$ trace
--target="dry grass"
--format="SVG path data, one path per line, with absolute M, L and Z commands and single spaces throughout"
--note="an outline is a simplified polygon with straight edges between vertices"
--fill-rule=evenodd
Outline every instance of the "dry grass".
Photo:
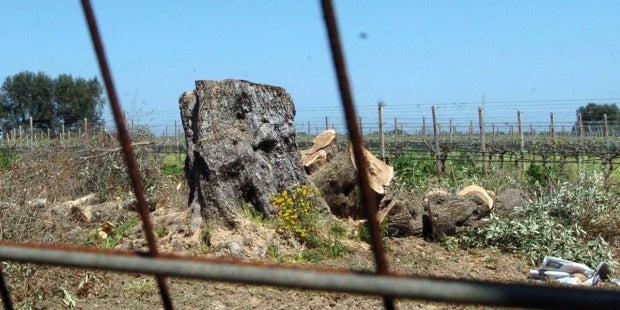
M 80 223 L 68 221 L 61 215 L 45 209 L 28 207 L 28 201 L 38 198 L 46 198 L 49 205 L 77 198 L 95 190 L 101 201 L 127 197 L 130 188 L 125 177 L 120 174 L 124 167 L 119 153 L 102 154 L 102 149 L 114 147 L 100 143 L 94 151 L 77 150 L 60 153 L 53 151 L 40 151 L 20 154 L 8 168 L 0 169 L 0 239 L 85 245 L 89 235 L 100 223 Z M 94 271 L 2 262 L 14 302 L 22 309 L 61 309 L 74 307 L 80 309 L 149 309 L 162 307 L 158 291 L 151 276 Z M 527 282 L 527 271 L 532 267 L 526 258 L 487 249 L 466 250 L 449 248 L 414 237 L 386 239 L 391 268 L 396 272 L 425 276 L 510 282 Z M 381 307 L 381 299 L 337 293 L 312 292 L 237 284 L 214 283 L 182 279 L 169 279 L 174 304 L 179 309 L 265 308 L 270 309 L 318 309 L 330 307 L 336 309 L 373 309 Z M 156 229 L 163 240 L 175 240 L 188 234 L 184 230 L 187 219 L 183 217 L 187 196 L 187 186 L 176 187 L 183 182 L 183 175 L 166 176 L 158 172 L 162 161 L 151 154 L 142 154 L 142 168 L 146 168 L 145 181 L 154 197 L 166 197 L 162 208 L 153 214 Z M 329 258 L 318 263 L 302 262 L 307 265 L 369 271 L 374 270 L 372 255 L 365 247 L 358 247 L 337 258 Z M 246 224 L 247 230 L 242 234 L 223 238 L 221 242 L 241 236 L 242 241 L 253 247 L 263 246 L 260 238 L 268 239 L 274 232 L 254 222 Z M 173 247 L 167 248 L 179 254 L 214 256 L 229 255 L 213 244 L 208 246 L 177 250 Z M 406 309 L 444 309 L 447 305 L 405 300 L 399 302 L 399 307 Z M 116 213 L 110 220 L 125 223 L 136 215 L 130 211 Z M 140 238 L 139 227 L 121 240 L 120 244 L 132 243 L 134 238 Z M 278 257 L 253 257 L 268 262 L 278 262 Z M 455 304 L 452 309 L 482 308 Z M 217 244 L 217 232 L 212 230 L 211 242 Z M 101 242 L 93 242 L 88 246 L 101 246 Z

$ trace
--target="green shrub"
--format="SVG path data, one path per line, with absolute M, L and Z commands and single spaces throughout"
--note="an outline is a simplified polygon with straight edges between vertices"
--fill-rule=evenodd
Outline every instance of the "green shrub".
M 300 240 L 306 247 L 301 254 L 300 258 L 307 261 L 316 262 L 326 259 L 344 256 L 346 252 L 346 248 L 339 239 L 346 235 L 346 228 L 342 223 L 334 221 L 328 218 L 323 218 L 321 209 L 315 203 L 319 193 L 317 188 L 304 185 L 294 185 L 290 191 L 286 190 L 278 194 L 271 199 L 272 203 L 278 210 L 276 223 L 277 231 L 282 234 L 291 235 Z M 273 249 L 269 250 L 275 254 L 279 254 Z
M 516 211 L 515 215 L 510 217 L 492 216 L 484 226 L 470 230 L 450 242 L 456 241 L 462 248 L 490 246 L 509 252 L 526 254 L 533 263 L 546 255 L 558 256 L 565 259 L 582 262 L 594 267 L 601 261 L 614 261 L 606 238 L 617 236 L 618 232 L 612 226 L 605 230 L 605 223 L 618 223 L 620 219 L 620 204 L 617 196 L 608 194 L 604 188 L 601 174 L 582 174 L 573 182 L 565 182 L 543 194 L 532 204 Z
M 558 175 L 559 167 L 556 165 L 541 165 L 533 163 L 528 167 L 526 172 L 528 184 L 533 186 L 537 186 L 546 187 L 552 184 L 558 179 Z
M 419 155 L 411 154 L 405 154 L 395 158 L 391 163 L 395 172 L 395 183 L 403 187 L 410 189 L 426 188 L 426 180 L 430 177 L 436 175 L 436 165 L 434 161 L 425 157 L 421 158 Z
M 290 191 L 285 190 L 271 199 L 274 206 L 278 209 L 277 216 L 277 227 L 279 231 L 285 232 L 289 232 L 302 239 L 306 238 L 310 233 L 317 233 L 316 220 L 319 214 L 318 209 L 314 202 L 315 198 L 318 194 L 318 188 L 305 185 L 294 185 Z

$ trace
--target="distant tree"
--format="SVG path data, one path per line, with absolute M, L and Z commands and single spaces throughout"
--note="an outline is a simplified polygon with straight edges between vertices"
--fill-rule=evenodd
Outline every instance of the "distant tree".
M 18 126 L 28 126 L 31 116 L 35 127 L 43 129 L 58 129 L 62 123 L 69 128 L 78 126 L 81 121 L 86 118 L 90 124 L 102 124 L 102 109 L 104 101 L 102 86 L 96 78 L 88 80 L 78 77 L 74 79 L 71 75 L 61 74 L 55 80 L 42 72 L 36 73 L 25 71 L 12 76 L 8 76 L 0 88 L 0 124 L 6 129 L 14 128 Z
M 49 128 L 53 126 L 54 122 L 57 121 L 55 114 L 55 106 L 53 100 L 53 82 L 51 78 L 43 72 L 35 73 L 26 71 L 7 78 L 0 89 L 1 95 L 0 101 L 3 107 L 4 114 L 2 119 L 5 126 L 11 128 L 21 125 L 27 125 L 31 116 L 37 127 Z
M 610 129 L 620 130 L 620 110 L 615 103 L 605 104 L 589 103 L 585 106 L 579 107 L 577 110 L 577 115 L 581 114 L 584 130 L 589 130 L 586 128 L 596 128 L 597 131 L 603 123 L 606 114 L 608 124 Z M 578 116 L 577 119 L 577 123 L 573 130 L 578 130 Z
M 80 77 L 74 78 L 70 75 L 66 74 L 61 74 L 54 81 L 54 98 L 57 108 L 57 114 L 59 118 L 65 126 L 70 128 L 78 126 L 84 119 L 88 119 L 89 123 L 94 125 L 102 123 L 102 108 L 105 100 L 103 96 L 103 91 L 102 86 L 96 78 L 88 80 Z

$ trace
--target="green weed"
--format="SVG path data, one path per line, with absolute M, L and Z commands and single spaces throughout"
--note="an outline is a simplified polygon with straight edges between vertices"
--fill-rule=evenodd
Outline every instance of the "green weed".
M 0 170 L 7 169 L 11 167 L 15 161 L 17 157 L 17 153 L 9 151 L 2 151 L 4 152 L 0 152 Z
M 184 166 L 185 158 L 179 155 L 175 154 L 173 155 L 167 155 L 163 157 L 162 169 L 161 170 L 164 175 L 180 175 L 184 174 Z

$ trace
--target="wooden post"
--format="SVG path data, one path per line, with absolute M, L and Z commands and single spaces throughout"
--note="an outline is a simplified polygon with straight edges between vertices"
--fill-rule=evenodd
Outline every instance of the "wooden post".
M 394 128 L 393 143 L 397 143 L 398 135 L 398 127 L 397 118 L 394 118 Z
M 424 137 L 426 137 L 426 120 L 424 116 L 422 119 L 422 124 L 421 135 Z
M 469 140 L 471 140 L 473 135 L 473 120 L 470 120 L 469 133 Z
M 519 131 L 520 145 L 521 165 L 521 167 L 523 171 L 525 170 L 524 151 L 524 136 L 522 124 L 522 116 L 520 111 L 517 111 L 518 131 Z
M 178 139 L 178 132 L 177 121 L 175 118 L 174 123 L 174 129 L 175 143 L 175 147 L 178 147 L 179 144 Z
M 578 113 L 578 117 L 579 135 L 580 141 L 583 136 L 584 131 L 582 119 L 582 114 L 580 113 Z
M 310 136 L 311 134 L 311 124 L 309 120 L 307 123 L 307 135 Z
M 383 106 L 384 106 L 383 102 L 379 102 L 378 105 L 378 111 L 379 125 L 379 129 L 380 149 L 381 158 L 385 163 L 385 145 L 384 134 L 383 125 L 384 127 L 383 118 Z
M 604 134 L 607 139 L 609 136 L 609 132 L 608 121 L 607 114 L 605 114 L 603 115 L 604 127 Z
M 433 124 L 434 142 L 435 148 L 434 152 L 436 157 L 437 165 L 437 175 L 440 176 L 441 174 L 442 168 L 442 164 L 440 156 L 439 130 L 439 126 L 437 121 L 436 110 L 435 106 L 432 106 L 432 118 Z
M 486 171 L 486 156 L 485 158 L 486 152 L 485 130 L 485 127 L 483 115 L 483 108 L 479 106 L 478 110 L 479 122 L 479 131 L 481 143 L 481 159 L 483 167 L 483 171 Z
M 30 147 L 32 147 L 34 142 L 33 122 L 33 118 L 31 116 L 29 119 L 30 132 L 30 136 L 29 139 Z
M 325 130 L 329 130 L 329 123 L 328 116 L 325 116 Z
M 364 136 L 362 135 L 364 135 L 363 130 L 363 128 L 362 117 L 358 117 L 359 129 L 360 135 Z
M 554 114 L 552 111 L 550 114 L 550 137 L 553 141 L 555 138 L 555 129 L 554 118 Z
M 453 142 L 453 137 L 454 133 L 453 128 L 453 121 L 451 118 L 449 121 L 449 126 L 450 138 L 450 142 Z

